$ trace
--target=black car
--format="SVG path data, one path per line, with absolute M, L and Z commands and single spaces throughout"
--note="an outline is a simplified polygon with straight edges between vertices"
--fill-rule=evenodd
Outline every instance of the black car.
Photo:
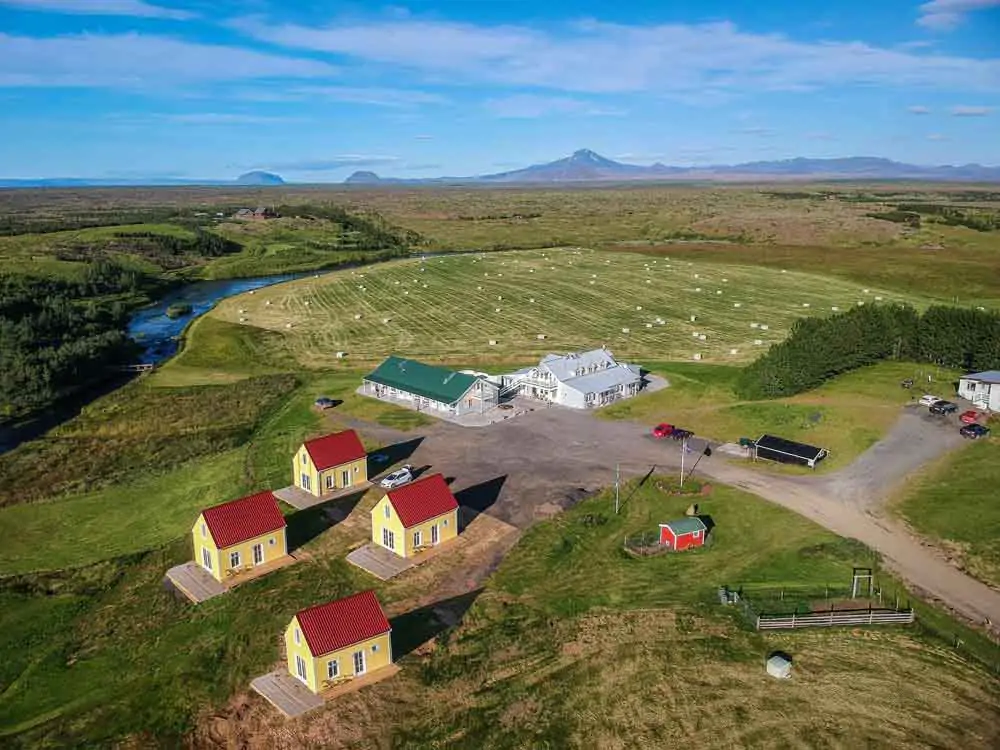
M 979 424 L 970 424 L 960 428 L 960 433 L 964 438 L 975 439 L 988 436 L 990 432 L 990 428 Z
M 952 402 L 946 401 L 938 401 L 929 407 L 930 414 L 943 415 L 951 414 L 957 411 L 958 406 Z

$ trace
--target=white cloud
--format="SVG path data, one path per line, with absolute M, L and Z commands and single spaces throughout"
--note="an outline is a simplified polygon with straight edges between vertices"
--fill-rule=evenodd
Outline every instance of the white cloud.
M 256 115 L 240 113 L 223 113 L 205 112 L 203 113 L 190 113 L 168 114 L 156 116 L 160 119 L 182 124 L 203 125 L 258 124 L 272 124 L 302 122 L 302 118 L 289 117 Z
M 520 94 L 487 100 L 483 105 L 494 115 L 501 118 L 536 118 L 554 115 L 603 116 L 619 116 L 625 113 L 619 110 L 602 106 L 583 100 L 567 97 L 542 96 L 530 94 Z
M 951 115 L 961 117 L 975 117 L 986 116 L 995 110 L 993 107 L 985 106 L 957 106 L 950 109 Z
M 268 54 L 241 48 L 193 43 L 157 36 L 146 36 L 134 33 L 119 35 L 82 35 L 48 38 L 19 37 L 0 33 L 0 87 L 103 87 L 142 88 L 150 92 L 175 84 L 273 78 L 313 78 L 329 76 L 338 71 L 324 62 Z
M 194 18 L 195 14 L 189 12 L 167 8 L 150 4 L 141 0 L 0 0 L 0 6 L 8 6 L 20 10 L 82 15 L 97 15 L 160 18 L 179 20 Z
M 748 126 L 732 131 L 735 133 L 760 137 L 772 137 L 776 135 L 776 131 L 770 128 L 759 126 Z
M 950 137 L 946 135 L 938 133 L 934 133 L 932 134 L 928 134 L 926 137 L 927 140 L 940 142 L 945 141 L 949 141 Z
M 433 140 L 435 136 L 427 134 L 418 134 L 413 136 L 415 140 L 419 140 L 424 141 Z
M 924 115 L 932 113 L 928 107 L 920 105 L 915 105 L 907 108 L 907 111 L 913 114 L 920 115 Z
M 976 11 L 1000 6 L 1000 0 L 932 0 L 922 4 L 919 9 L 920 13 L 917 23 L 925 28 L 942 31 L 948 31 L 958 26 L 964 21 L 967 14 Z
M 572 24 L 555 33 L 524 26 L 487 26 L 397 18 L 366 23 L 340 22 L 323 28 L 269 22 L 253 16 L 230 22 L 235 28 L 257 39 L 284 46 L 332 53 L 373 63 L 420 72 L 431 78 L 459 84 L 475 83 L 541 87 L 563 91 L 599 93 L 648 91 L 677 96 L 717 96 L 748 91 L 807 91 L 818 87 L 851 84 L 928 87 L 955 90 L 995 90 L 1000 88 L 1000 59 L 978 59 L 885 48 L 859 42 L 798 42 L 781 35 L 745 32 L 728 22 L 687 25 L 631 26 L 590 21 Z
M 443 104 L 448 100 L 440 95 L 418 90 L 373 87 L 321 86 L 301 86 L 290 91 L 291 96 L 301 99 L 322 99 L 359 104 L 388 107 L 401 107 L 428 104 Z

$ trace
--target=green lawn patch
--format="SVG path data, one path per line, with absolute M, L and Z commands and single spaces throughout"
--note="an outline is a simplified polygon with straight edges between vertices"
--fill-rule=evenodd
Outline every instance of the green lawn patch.
M 971 574 L 994 586 L 1000 586 L 1000 504 L 996 491 L 1000 484 L 1000 439 L 978 440 L 947 456 L 916 480 L 904 492 L 895 509 L 914 529 L 947 548 L 949 552 L 956 555 Z

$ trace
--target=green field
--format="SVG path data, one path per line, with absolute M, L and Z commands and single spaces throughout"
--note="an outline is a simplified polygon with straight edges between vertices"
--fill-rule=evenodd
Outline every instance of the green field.
M 922 306 L 928 299 L 898 295 L 877 287 L 866 287 L 821 276 L 741 266 L 672 261 L 669 257 L 651 258 L 636 254 L 570 249 L 441 257 L 403 261 L 297 281 L 225 301 L 210 314 L 217 319 L 282 332 L 285 350 L 302 365 L 311 368 L 337 365 L 336 352 L 345 351 L 350 362 L 376 363 L 390 353 L 438 361 L 496 363 L 531 361 L 550 351 L 569 351 L 606 345 L 621 359 L 691 360 L 698 353 L 704 361 L 736 364 L 750 361 L 769 344 L 783 339 L 793 321 L 802 315 L 825 314 L 863 302 L 906 301 Z
M 997 497 L 997 489 L 1000 485 L 1000 438 L 994 437 L 988 440 L 978 440 L 928 468 L 922 476 L 917 477 L 903 490 L 894 507 L 898 514 L 918 532 L 938 543 L 971 574 L 994 586 L 1000 586 L 1000 504 Z M 1000 428 L 995 419 L 992 426 L 995 434 Z

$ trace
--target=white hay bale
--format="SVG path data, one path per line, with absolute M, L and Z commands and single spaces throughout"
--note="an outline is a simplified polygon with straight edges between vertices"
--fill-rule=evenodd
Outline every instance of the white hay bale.
M 729 351 L 730 355 L 737 355 L 738 353 L 738 349 L 732 348 Z
M 495 312 L 498 313 L 502 312 L 501 311 L 501 308 L 497 307 L 499 308 L 495 308 Z
M 696 287 L 695 290 L 695 292 L 700 292 L 703 290 L 699 287 Z
M 700 341 L 705 341 L 707 338 L 705 334 L 699 334 L 698 338 L 699 338 Z
M 546 335 L 544 334 L 538 334 L 536 338 L 539 340 L 544 340 L 546 339 Z
M 306 307 L 310 306 L 311 302 L 309 301 L 305 301 L 304 304 Z
M 354 317 L 355 320 L 360 320 L 362 319 L 362 315 L 360 314 L 355 314 Z
M 642 306 L 636 306 L 635 310 L 640 311 L 642 310 Z
M 858 301 L 857 304 L 859 306 L 864 306 L 865 302 L 863 301 Z
M 535 298 L 534 297 L 530 297 L 532 298 L 529 298 L 529 302 L 533 303 L 535 302 Z
M 241 315 L 246 313 L 246 310 L 242 308 L 241 307 L 238 311 Z
M 653 328 L 653 324 L 651 323 L 646 323 L 645 326 L 647 328 Z
M 428 285 L 426 284 L 422 284 L 422 288 L 428 288 Z
M 605 262 L 606 264 L 610 264 L 611 262 L 610 260 L 606 260 Z
M 488 277 L 489 275 L 488 271 L 487 273 L 484 273 L 484 277 Z
M 784 268 L 783 270 L 782 268 L 781 273 L 787 273 L 787 272 Z
M 497 275 L 498 277 L 502 277 L 503 275 L 502 273 L 498 273 Z
M 497 297 L 498 301 L 502 301 L 503 298 L 502 295 L 498 295 Z
M 292 328 L 292 324 L 291 323 L 287 323 L 286 326 L 287 329 L 291 329 Z
M 382 319 L 383 324 L 388 324 L 390 323 L 392 319 L 388 317 Z
M 481 290 L 480 291 L 484 288 L 481 286 L 477 286 L 477 290 Z
M 722 281 L 724 283 L 728 283 L 728 278 L 723 278 Z
M 335 355 L 337 359 L 342 359 L 346 357 L 346 352 L 342 351 L 338 351 Z
M 396 280 L 394 283 L 394 285 L 399 285 L 400 283 L 400 281 Z
M 734 308 L 741 308 L 742 304 L 742 303 L 737 302 L 733 304 Z
M 870 292 L 870 290 L 866 288 L 866 289 L 863 290 L 865 294 L 871 293 Z
M 690 322 L 695 322 L 696 320 L 696 315 L 691 315 L 690 318 Z
M 693 354 L 693 359 L 696 360 L 701 360 L 702 358 L 702 354 L 700 353 L 697 353 Z
M 883 299 L 883 297 L 881 296 L 875 296 L 875 300 L 878 301 L 882 301 Z
M 765 324 L 761 324 L 760 329 L 763 330 L 767 330 L 769 329 L 769 325 Z
M 699 334 L 698 332 L 692 332 L 692 337 L 697 338 L 698 338 Z
M 404 295 L 408 295 L 410 291 L 406 290 L 404 291 Z
M 529 273 L 534 273 L 534 269 L 529 269 Z
M 763 345 L 763 340 L 759 339 L 755 339 L 754 341 L 754 345 L 761 346 L 759 345 Z
M 497 345 L 497 340 L 490 339 L 489 342 L 488 342 L 490 346 L 493 346 Z
M 808 308 L 810 307 L 810 303 L 802 303 L 802 307 L 804 308 Z
M 693 277 L 697 279 L 698 278 L 700 278 L 700 275 L 695 273 Z
M 596 279 L 597 278 L 597 274 L 592 274 L 592 278 Z
M 589 283 L 590 285 L 594 285 L 595 283 L 595 281 L 594 280 L 590 280 Z
M 721 290 L 717 290 L 716 293 L 717 295 L 721 295 L 722 293 L 722 291 Z
M 265 303 L 265 306 L 271 306 L 272 302 L 269 300 L 268 299 Z
M 255 290 L 250 290 L 249 293 L 250 295 L 254 295 L 255 294 Z
M 630 328 L 626 327 L 623 327 L 620 331 L 624 334 L 626 334 L 630 333 Z
M 646 278 L 645 283 L 650 284 L 651 282 L 651 280 Z
M 753 329 L 755 329 L 759 328 L 760 323 L 750 323 L 750 327 Z
M 244 317 L 240 317 L 239 320 L 240 323 L 245 323 L 247 320 L 248 319 Z

